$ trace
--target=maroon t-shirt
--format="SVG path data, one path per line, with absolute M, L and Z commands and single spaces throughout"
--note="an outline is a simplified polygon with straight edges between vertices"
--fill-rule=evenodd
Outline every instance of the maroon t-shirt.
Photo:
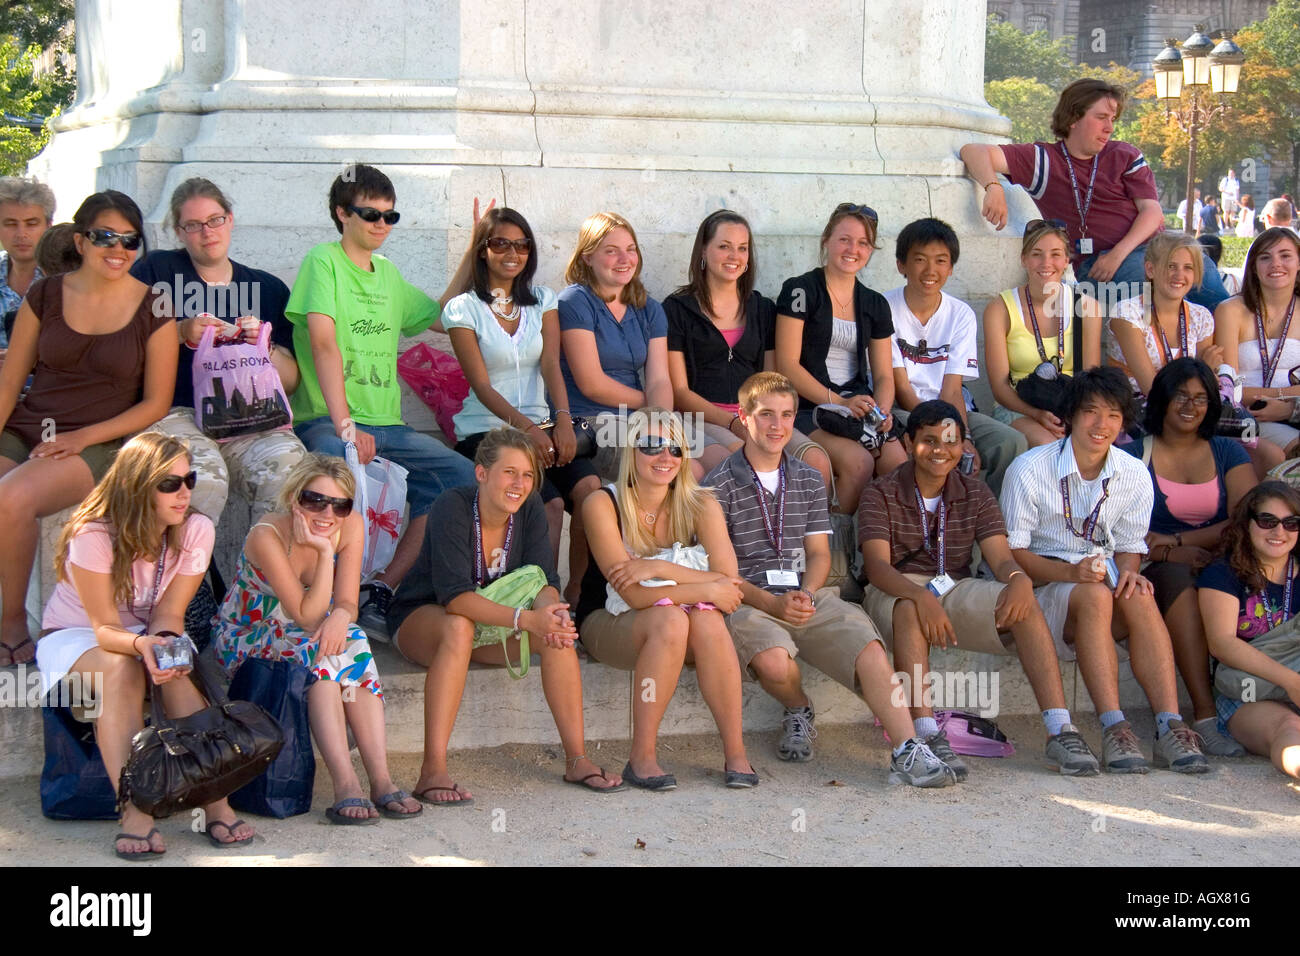
M 1079 211 L 1087 196 L 1093 161 L 1070 156 L 1061 143 L 1008 144 L 1000 146 L 1008 166 L 1010 180 L 1025 189 L 1035 201 L 1044 219 L 1060 219 L 1067 224 L 1072 259 L 1077 263 L 1081 258 L 1073 244 L 1085 235 L 1093 239 L 1093 254 L 1109 251 L 1128 233 L 1137 215 L 1136 199 L 1159 199 L 1154 177 L 1141 151 L 1128 143 L 1112 140 L 1100 151 L 1092 197 L 1086 217 L 1086 233 L 1081 226 Z M 1076 208 L 1066 157 L 1073 167 L 1079 203 Z

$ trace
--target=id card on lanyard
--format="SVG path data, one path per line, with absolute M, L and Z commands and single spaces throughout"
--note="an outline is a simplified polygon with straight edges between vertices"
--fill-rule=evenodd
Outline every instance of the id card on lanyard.
M 1270 621 L 1270 630 L 1281 625 L 1291 618 L 1292 614 L 1291 610 L 1292 604 L 1294 577 L 1295 570 L 1294 563 L 1294 557 L 1289 557 L 1286 567 L 1283 604 L 1281 610 L 1281 619 L 1275 623 Z M 1259 592 L 1260 607 L 1268 608 L 1269 604 L 1266 589 Z
M 1076 243 L 1077 252 L 1082 256 L 1089 256 L 1094 252 L 1093 239 L 1087 236 L 1086 220 L 1093 196 L 1095 181 L 1099 163 L 1100 153 L 1094 156 L 1086 195 L 1081 202 L 1078 183 L 1071 158 L 1063 142 L 1058 142 L 1069 176 L 1072 194 L 1079 218 L 1081 238 Z
M 926 585 L 926 589 L 937 597 L 941 598 L 952 590 L 956 585 L 952 578 L 946 573 L 946 556 L 945 549 L 946 527 L 946 505 L 941 495 L 937 505 L 934 550 L 931 549 L 928 515 L 924 500 L 918 487 L 914 488 L 923 538 L 923 544 L 927 552 L 935 558 L 938 573 Z
M 786 491 L 786 471 L 783 460 L 778 469 L 775 515 L 773 515 L 767 500 L 767 491 L 753 467 L 746 458 L 746 463 L 750 470 L 755 486 L 760 512 L 767 538 L 777 557 L 777 568 L 765 571 L 767 586 L 775 587 L 797 588 L 800 582 L 798 573 L 792 569 L 785 569 L 783 552 Z

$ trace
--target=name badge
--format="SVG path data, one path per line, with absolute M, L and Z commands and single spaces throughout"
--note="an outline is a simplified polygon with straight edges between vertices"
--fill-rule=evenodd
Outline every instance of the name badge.
M 800 583 L 798 573 L 792 570 L 778 569 L 768 569 L 766 573 L 767 584 L 771 586 L 798 587 Z
M 951 591 L 957 585 L 947 573 L 933 577 L 927 584 L 926 588 L 937 597 L 941 598 Z
M 1091 237 L 1086 237 L 1078 240 L 1078 250 L 1081 255 L 1089 255 L 1093 253 L 1093 241 Z

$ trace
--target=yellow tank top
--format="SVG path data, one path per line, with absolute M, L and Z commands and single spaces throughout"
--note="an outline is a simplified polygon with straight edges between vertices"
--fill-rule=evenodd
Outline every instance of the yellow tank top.
M 1042 362 L 1032 330 L 1022 309 L 1022 299 L 1018 287 L 1001 292 L 1001 296 L 1010 318 L 1007 348 L 1011 382 L 1015 384 L 1030 374 Z M 1050 361 L 1057 353 L 1057 336 L 1048 332 L 1056 333 L 1058 323 L 1056 319 L 1038 316 L 1040 331 L 1043 335 L 1043 347 Z M 1073 368 L 1073 337 L 1070 333 L 1071 320 L 1067 317 L 1064 353 L 1064 371 L 1071 375 Z

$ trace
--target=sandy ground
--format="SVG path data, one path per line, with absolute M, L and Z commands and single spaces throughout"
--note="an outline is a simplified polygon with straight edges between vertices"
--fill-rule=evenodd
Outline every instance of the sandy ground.
M 972 759 L 968 782 L 946 790 L 922 791 L 887 784 L 887 748 L 878 728 L 842 726 L 821 729 L 815 761 L 797 766 L 774 758 L 775 733 L 747 735 L 747 745 L 763 784 L 754 791 L 729 791 L 722 787 L 720 748 L 712 735 L 662 739 L 660 761 L 680 779 L 677 792 L 595 795 L 560 783 L 563 761 L 559 747 L 511 746 L 454 755 L 451 769 L 476 798 L 474 807 L 427 808 L 420 818 L 359 828 L 328 825 L 321 811 L 331 800 L 327 776 L 318 767 L 314 812 L 287 820 L 253 819 L 263 836 L 246 848 L 218 852 L 179 815 L 160 823 L 170 851 L 149 867 L 188 865 L 727 865 L 1082 865 L 1087 866 L 1294 865 L 1300 862 L 1300 791 L 1261 758 L 1215 761 L 1212 774 L 1191 778 L 1153 769 L 1149 775 L 1064 779 L 1047 769 L 1041 758 L 1041 724 L 1033 717 L 1003 718 L 1004 731 L 1023 745 L 1012 759 Z M 0 830 L 0 866 L 123 865 L 110 854 L 114 823 L 49 822 L 39 814 L 35 778 L 0 782 L 0 800 L 7 809 Z M 607 768 L 622 769 L 627 743 L 615 742 L 588 749 Z M 418 755 L 393 755 L 395 777 L 409 787 L 418 767 Z M 1100 732 L 1085 727 L 1091 745 L 1097 748 Z M 1137 724 L 1145 741 L 1151 729 Z

